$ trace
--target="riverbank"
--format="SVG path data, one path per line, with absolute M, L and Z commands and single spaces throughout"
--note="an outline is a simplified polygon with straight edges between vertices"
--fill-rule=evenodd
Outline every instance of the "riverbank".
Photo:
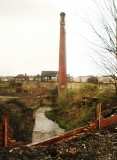
M 0 99 L 0 121 L 1 125 L 2 123 L 4 124 L 3 118 L 6 113 L 9 117 L 8 128 L 9 128 L 8 132 L 9 136 L 10 139 L 14 139 L 15 140 L 19 143 L 24 144 L 31 143 L 32 141 L 32 135 L 34 123 L 34 119 L 33 114 L 34 110 L 39 107 L 39 100 L 34 100 L 34 97 L 30 96 L 22 96 L 16 95 L 18 96 L 1 96 Z
M 9 115 L 9 133 L 10 139 L 14 139 L 19 143 L 24 144 L 33 142 L 37 141 L 41 141 L 49 138 L 55 136 L 64 132 L 64 130 L 59 127 L 57 123 L 53 122 L 53 121 L 48 119 L 45 115 L 45 111 L 50 111 L 51 109 L 51 107 L 45 107 L 42 105 L 44 107 L 40 107 L 40 98 L 39 96 L 31 95 L 21 95 L 17 94 L 17 96 L 0 96 L 0 112 L 4 114 L 4 113 Z

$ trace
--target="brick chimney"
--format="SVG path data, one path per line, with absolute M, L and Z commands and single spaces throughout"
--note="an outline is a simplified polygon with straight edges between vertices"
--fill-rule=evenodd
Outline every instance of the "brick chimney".
M 59 64 L 58 79 L 58 94 L 63 90 L 67 88 L 67 84 L 66 69 L 66 43 L 65 39 L 66 41 L 65 37 L 66 39 L 65 26 L 65 13 L 63 12 L 61 12 L 60 17 L 60 39 L 59 54 Z

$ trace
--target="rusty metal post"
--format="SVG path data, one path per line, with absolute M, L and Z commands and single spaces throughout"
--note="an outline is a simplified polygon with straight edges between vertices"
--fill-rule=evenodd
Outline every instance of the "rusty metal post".
M 96 105 L 96 120 L 98 120 L 99 124 L 99 130 L 100 128 L 100 124 L 101 112 L 101 102 L 97 102 Z
M 4 117 L 4 147 L 8 147 L 9 133 L 9 128 L 8 130 L 9 126 L 9 116 L 6 114 Z

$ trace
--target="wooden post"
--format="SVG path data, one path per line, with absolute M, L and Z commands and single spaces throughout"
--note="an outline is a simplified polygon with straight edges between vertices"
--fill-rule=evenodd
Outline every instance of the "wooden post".
M 4 130 L 3 132 L 4 128 L 3 130 L 3 124 L 0 124 L 0 147 L 3 147 L 4 143 Z
M 96 120 L 98 120 L 99 124 L 99 130 L 101 127 L 100 128 L 100 123 L 101 111 L 101 102 L 97 102 L 96 105 Z
M 9 128 L 9 116 L 6 114 L 4 117 L 4 147 L 8 147 L 9 133 L 8 126 Z

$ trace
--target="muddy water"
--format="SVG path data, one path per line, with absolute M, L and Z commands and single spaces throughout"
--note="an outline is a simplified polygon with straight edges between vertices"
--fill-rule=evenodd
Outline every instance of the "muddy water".
M 49 107 L 40 107 L 40 108 L 36 110 L 35 117 L 35 123 L 32 136 L 32 142 L 40 141 L 45 140 L 49 138 L 60 134 L 66 132 L 57 125 L 59 124 L 56 124 L 56 123 L 52 121 L 47 118 L 46 117 L 44 113 L 46 112 L 44 111 L 48 111 L 52 109 Z

